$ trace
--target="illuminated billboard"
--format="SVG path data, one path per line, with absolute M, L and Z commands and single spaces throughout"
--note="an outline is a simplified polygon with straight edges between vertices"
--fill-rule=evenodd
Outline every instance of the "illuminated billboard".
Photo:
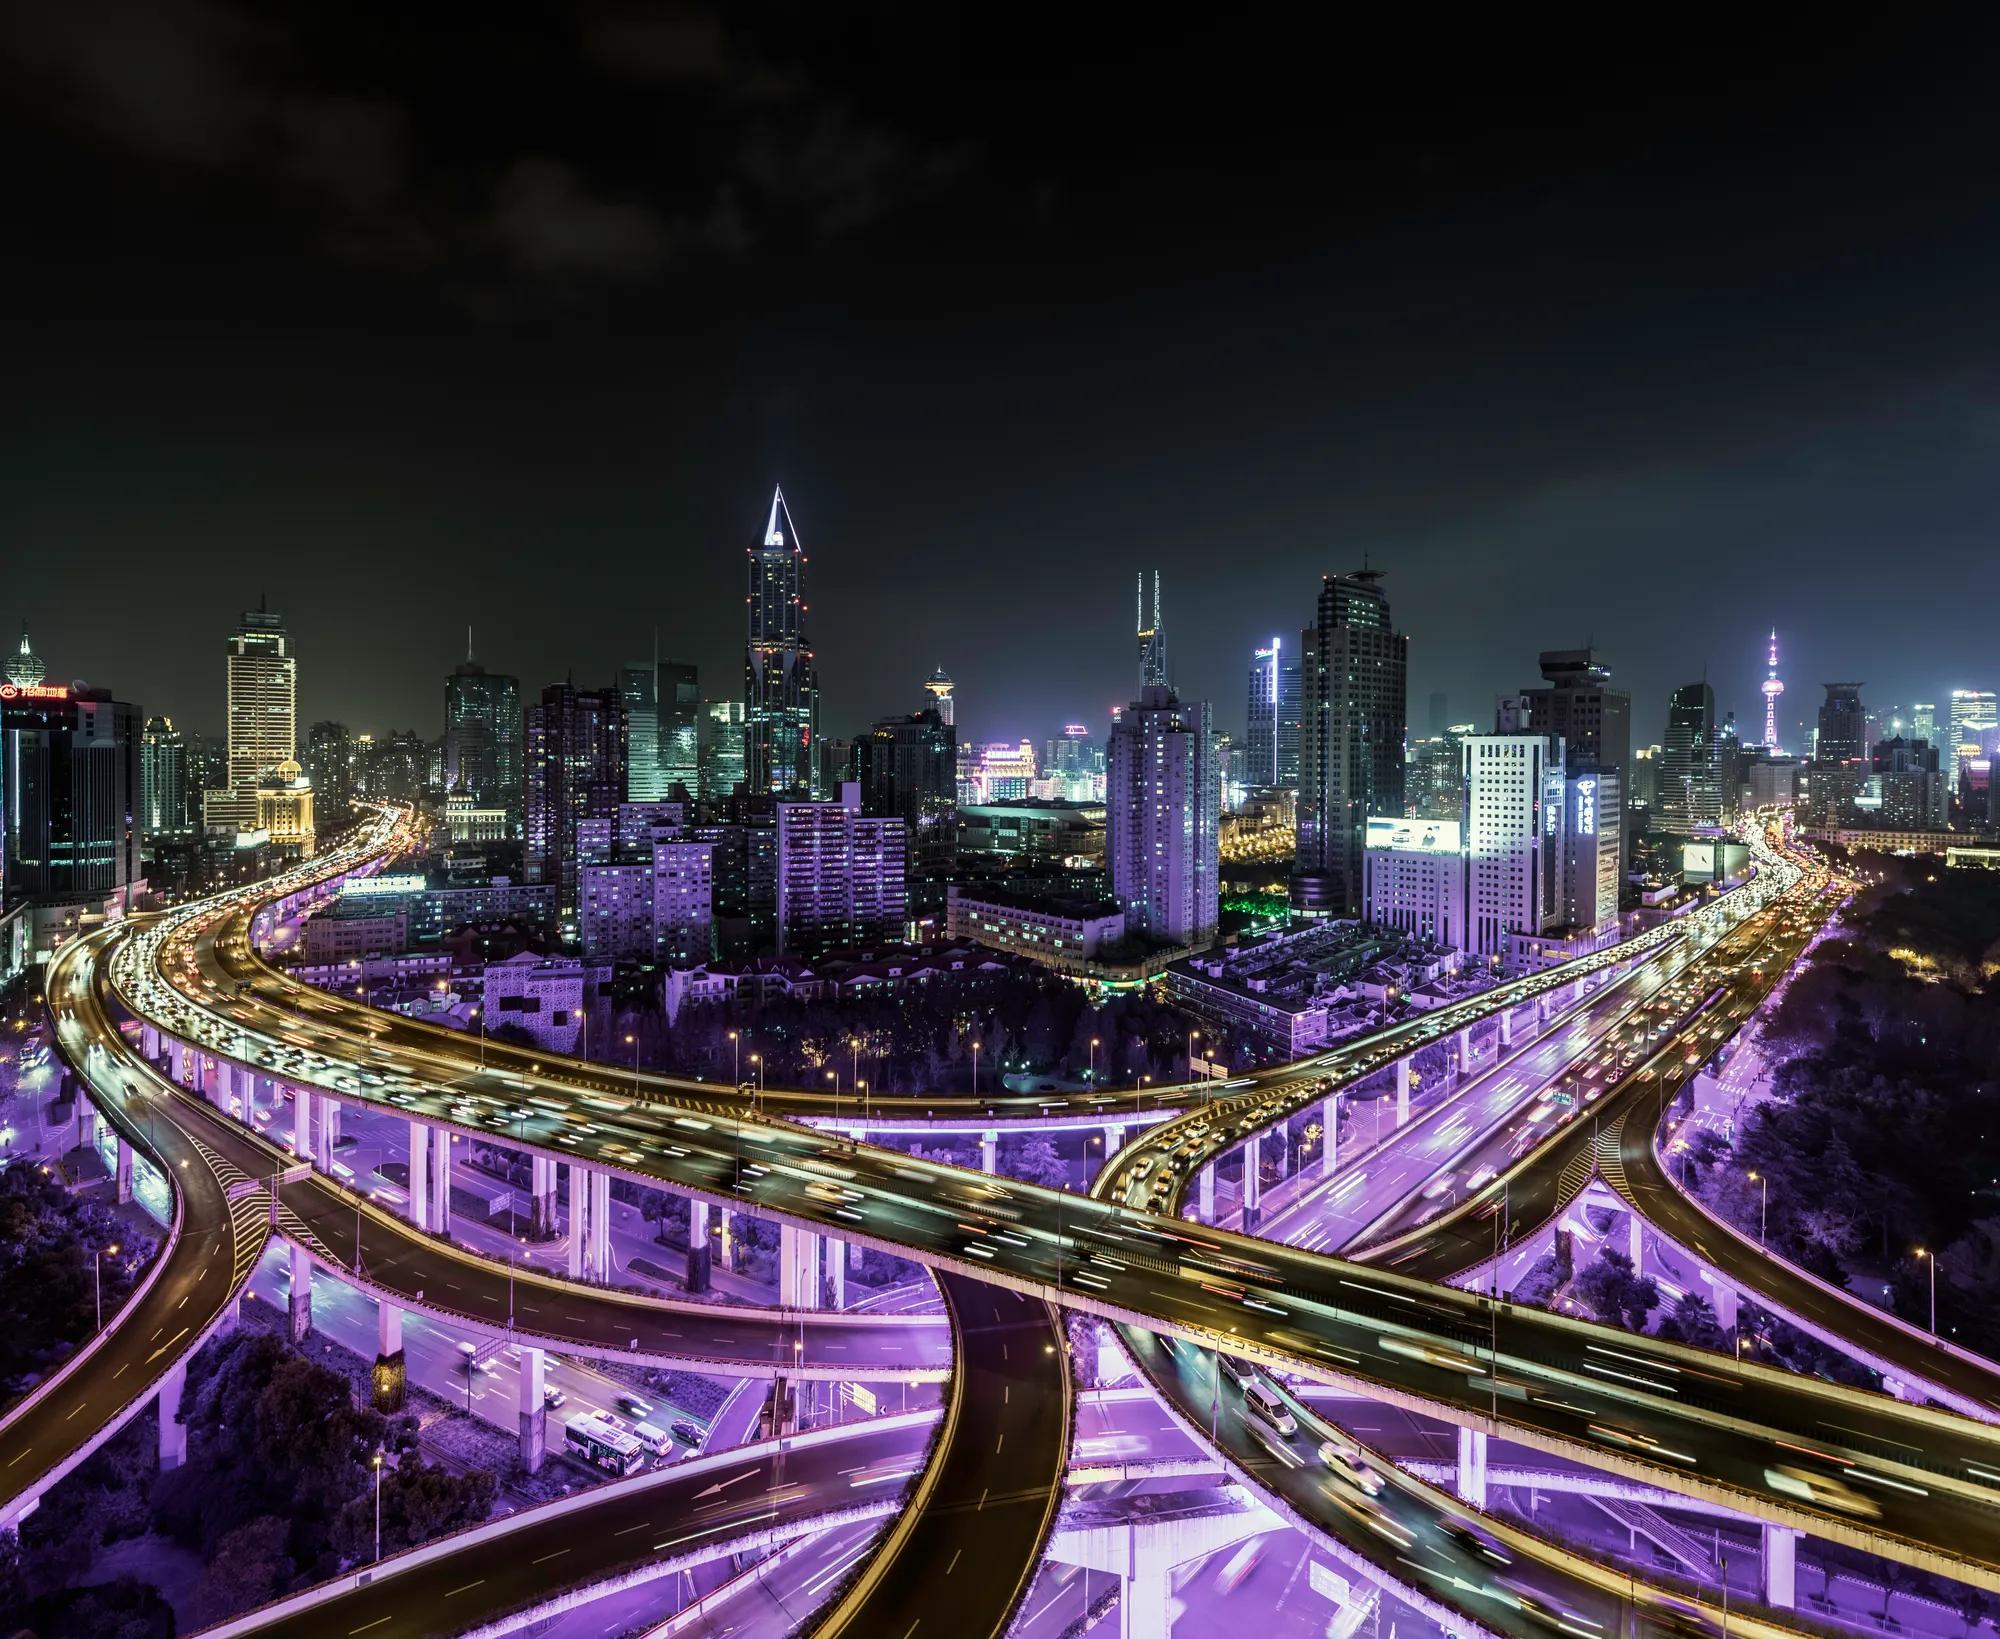
M 1462 825 L 1456 821 L 1377 817 L 1370 816 L 1366 823 L 1366 848 L 1433 855 L 1457 855 L 1462 849 Z

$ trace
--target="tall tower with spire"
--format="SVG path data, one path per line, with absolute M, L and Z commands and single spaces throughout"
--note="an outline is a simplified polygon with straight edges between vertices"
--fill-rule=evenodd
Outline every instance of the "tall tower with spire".
M 955 726 L 954 683 L 940 664 L 923 685 L 931 696 L 942 723 L 947 726 Z
M 1767 665 L 1767 677 L 1760 686 L 1765 702 L 1763 746 L 1774 754 L 1780 750 L 1777 728 L 1778 701 L 1786 689 L 1778 674 L 1778 652 L 1775 629 L 1770 632 Z
M 813 652 L 806 637 L 802 575 L 807 560 L 780 487 L 775 489 L 763 541 L 748 549 L 747 636 L 745 659 L 745 778 L 751 792 L 810 791 L 816 778 L 819 692 Z
M 1150 617 L 1147 610 L 1146 572 L 1142 571 L 1138 574 L 1137 627 L 1141 689 L 1168 686 L 1166 644 L 1161 609 L 1159 572 L 1155 569 L 1152 573 Z
M 42 683 L 46 675 L 45 664 L 32 648 L 26 621 L 23 620 L 18 648 L 8 659 L 5 674 L 8 683 L 20 688 L 30 688 Z

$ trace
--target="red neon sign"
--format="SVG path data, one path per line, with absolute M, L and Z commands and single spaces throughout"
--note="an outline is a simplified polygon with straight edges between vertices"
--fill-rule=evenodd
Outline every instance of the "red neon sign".
M 57 685 L 18 685 L 11 683 L 0 684 L 0 699 L 34 699 L 65 700 L 70 697 L 69 687 Z

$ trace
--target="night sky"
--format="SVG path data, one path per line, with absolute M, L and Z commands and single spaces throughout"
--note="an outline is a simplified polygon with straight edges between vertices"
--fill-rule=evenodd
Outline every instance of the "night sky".
M 1595 640 L 1635 695 L 1636 735 L 1659 738 L 1668 688 L 1704 672 L 1754 732 L 1763 630 L 1779 626 L 1796 722 L 1831 678 L 1865 678 L 1871 705 L 2000 682 L 1992 582 L 2000 427 L 2000 140 L 1991 85 L 1996 23 L 1868 13 L 1865 29 L 1659 7 L 1599 23 L 1539 22 L 1521 7 L 1361 22 L 1362 9 L 585 6 L 522 23 L 513 9 L 46 0 L 0 22 L 0 129 L 6 184 L 0 619 L 27 619 L 55 677 L 81 676 L 200 729 L 221 726 L 223 645 L 236 612 L 266 591 L 298 638 L 303 716 L 440 732 L 442 681 L 473 625 L 480 659 L 536 688 L 569 672 L 590 683 L 651 648 L 701 664 L 707 695 L 740 692 L 743 557 L 781 480 L 804 539 L 829 734 L 914 706 L 934 664 L 959 680 L 961 735 L 1042 738 L 1067 718 L 1096 723 L 1134 687 L 1133 572 L 1162 569 L 1174 677 L 1239 732 L 1249 649 L 1309 621 L 1320 574 L 1374 564 L 1412 641 L 1411 724 L 1422 733 L 1432 689 L 1489 727 L 1492 695 L 1536 680 L 1536 651 Z

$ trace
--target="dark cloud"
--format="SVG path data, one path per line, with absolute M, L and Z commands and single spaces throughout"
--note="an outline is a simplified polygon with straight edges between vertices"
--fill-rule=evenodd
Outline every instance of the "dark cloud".
M 674 255 L 676 232 L 664 218 L 645 205 L 594 194 L 570 166 L 549 158 L 530 158 L 515 162 L 497 186 L 490 226 L 513 264 L 535 275 L 597 274 L 637 280 L 658 273 Z

